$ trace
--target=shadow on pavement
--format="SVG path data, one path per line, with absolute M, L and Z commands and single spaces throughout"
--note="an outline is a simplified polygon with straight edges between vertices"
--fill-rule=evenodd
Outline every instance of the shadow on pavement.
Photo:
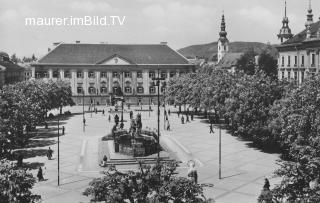
M 19 149 L 21 150 L 15 150 L 13 153 L 14 157 L 19 157 L 17 156 L 21 154 L 23 155 L 23 159 L 34 158 L 32 157 L 42 156 L 46 156 L 47 154 L 47 149 L 32 149 L 28 150 L 24 149 Z
M 38 169 L 41 165 L 42 168 L 44 165 L 44 163 L 36 162 L 24 162 L 23 164 L 23 168 L 29 169 L 32 170 Z
M 52 145 L 56 143 L 58 141 L 54 140 L 40 139 L 32 139 L 31 141 L 30 139 L 30 143 L 29 143 L 26 148 L 44 147 Z M 54 136 L 50 136 L 51 139 Z

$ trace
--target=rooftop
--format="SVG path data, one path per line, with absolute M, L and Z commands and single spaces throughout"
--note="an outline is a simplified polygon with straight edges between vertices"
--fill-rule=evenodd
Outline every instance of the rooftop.
M 62 43 L 38 61 L 39 64 L 89 64 L 93 65 L 95 64 L 99 64 L 115 56 L 117 56 L 132 64 L 188 64 L 188 60 L 180 54 L 168 46 L 164 44 L 134 44 L 81 44 L 83 43 L 70 44 Z
M 288 45 L 292 44 L 301 43 L 309 39 L 306 38 L 307 34 L 307 29 L 304 29 L 303 31 L 295 35 L 290 39 L 281 44 L 284 45 Z M 311 34 L 311 38 L 315 38 L 317 35 L 317 33 L 320 28 L 320 21 L 311 24 L 310 28 Z
M 5 61 L 0 61 L 0 66 L 4 67 L 5 69 L 5 71 L 10 72 L 23 71 L 26 70 L 22 67 L 18 65 L 11 62 Z
M 231 67 L 236 65 L 237 63 L 237 62 L 243 54 L 244 53 L 226 53 L 222 59 L 221 59 L 217 65 L 218 66 L 222 68 L 231 68 Z

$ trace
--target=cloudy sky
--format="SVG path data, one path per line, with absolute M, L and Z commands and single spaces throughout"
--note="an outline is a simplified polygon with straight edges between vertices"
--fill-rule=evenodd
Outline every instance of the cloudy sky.
M 222 12 L 224 10 L 227 25 L 228 37 L 230 41 L 252 41 L 278 43 L 276 35 L 281 26 L 281 21 L 284 14 L 284 0 L 27 0 L 0 0 L 0 50 L 5 51 L 10 54 L 15 53 L 20 57 L 29 56 L 34 53 L 38 56 L 44 55 L 53 42 L 74 42 L 78 40 L 89 43 L 98 43 L 102 42 L 115 43 L 149 43 L 158 43 L 166 40 L 170 46 L 177 49 L 190 45 L 209 43 L 217 40 Z M 125 17 L 124 25 L 104 26 L 25 26 L 26 17 L 43 18 L 62 18 L 71 17 L 96 16 L 103 17 L 116 16 Z M 289 24 L 294 34 L 302 30 L 306 19 L 308 0 L 287 0 L 288 8 Z M 318 20 L 320 16 L 320 0 L 313 0 L 312 4 L 314 20 Z

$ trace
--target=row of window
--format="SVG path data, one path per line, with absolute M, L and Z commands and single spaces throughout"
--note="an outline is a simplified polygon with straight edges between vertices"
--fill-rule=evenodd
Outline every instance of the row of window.
M 42 71 L 44 72 L 36 72 L 36 78 L 42 78 L 40 77 L 49 78 L 49 73 L 46 71 Z M 71 74 L 70 71 L 64 71 L 63 74 L 64 74 L 64 78 L 71 78 Z M 89 72 L 88 73 L 88 77 L 91 78 L 95 78 L 96 76 L 95 72 L 91 71 Z M 53 71 L 53 78 L 58 78 L 60 77 L 60 73 L 57 71 Z M 120 78 L 120 72 L 113 72 L 112 75 L 113 78 Z M 130 72 L 124 72 L 124 77 L 126 78 L 130 78 L 132 77 L 132 73 Z M 81 71 L 77 71 L 77 78 L 83 78 L 84 76 L 83 72 Z M 153 78 L 157 75 L 156 74 L 154 71 L 150 71 L 149 74 L 149 78 Z M 101 78 L 107 78 L 107 73 L 105 72 L 100 72 Z M 138 71 L 137 74 L 137 78 L 142 78 L 143 76 L 142 71 Z M 167 72 L 161 72 L 160 74 L 162 78 L 167 78 Z M 177 73 L 173 71 L 171 72 L 170 73 L 170 77 L 174 77 L 176 74 Z
M 316 61 L 316 56 L 315 54 L 311 54 L 311 66 L 313 66 L 314 68 Z M 304 55 L 301 55 L 301 61 L 300 63 L 302 67 L 303 67 L 305 63 L 305 59 Z M 291 65 L 291 56 L 287 56 L 287 66 L 290 67 Z M 285 63 L 285 58 L 283 55 L 281 58 L 281 66 L 284 67 Z M 294 56 L 294 66 L 297 66 L 298 62 L 298 56 Z
M 296 80 L 297 82 L 298 78 L 298 72 L 296 71 L 292 72 L 294 73 L 293 77 L 294 75 L 293 79 L 291 76 L 291 71 L 288 71 L 287 74 L 287 79 L 292 79 Z M 300 72 L 301 81 L 303 82 L 303 81 L 305 77 L 304 72 Z M 281 78 L 284 79 L 285 77 L 285 73 L 283 70 L 281 73 Z
M 96 88 L 94 87 L 89 87 L 88 89 L 88 93 L 91 94 L 98 94 L 98 92 Z M 124 92 L 127 93 L 132 93 L 132 87 L 128 86 L 126 87 L 124 87 Z M 105 87 L 101 87 L 100 89 L 100 93 L 103 94 L 107 94 L 108 92 L 107 88 Z M 151 94 L 155 94 L 156 92 L 156 90 L 154 86 L 150 86 L 152 87 L 149 87 L 149 93 Z M 140 86 L 138 86 L 137 89 L 137 93 L 144 93 L 144 88 Z M 79 94 L 83 94 L 83 89 L 80 85 L 78 88 L 77 86 L 77 93 Z M 113 92 L 116 92 L 119 87 L 113 87 Z M 163 93 L 165 91 L 165 87 L 161 87 L 161 92 Z

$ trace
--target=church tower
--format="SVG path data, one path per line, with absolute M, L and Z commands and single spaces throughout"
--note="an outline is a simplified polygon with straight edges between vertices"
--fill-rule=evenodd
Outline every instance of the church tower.
M 224 14 L 222 14 L 221 29 L 221 31 L 219 33 L 220 37 L 218 41 L 218 64 L 220 61 L 229 50 L 229 41 L 226 36 L 227 36 L 226 27 L 225 21 Z
M 309 25 L 310 27 L 312 23 L 313 25 L 313 17 L 311 5 L 311 0 L 309 0 L 309 7 L 307 11 L 308 12 L 307 15 L 307 20 L 305 24 L 305 26 L 308 30 Z
M 280 42 L 283 43 L 285 39 L 286 40 L 289 39 L 293 37 L 293 34 L 291 33 L 291 29 L 290 29 L 288 24 L 289 22 L 289 20 L 287 16 L 287 5 L 285 0 L 285 14 L 282 21 L 282 27 L 279 32 L 278 37 L 279 40 L 280 38 Z

